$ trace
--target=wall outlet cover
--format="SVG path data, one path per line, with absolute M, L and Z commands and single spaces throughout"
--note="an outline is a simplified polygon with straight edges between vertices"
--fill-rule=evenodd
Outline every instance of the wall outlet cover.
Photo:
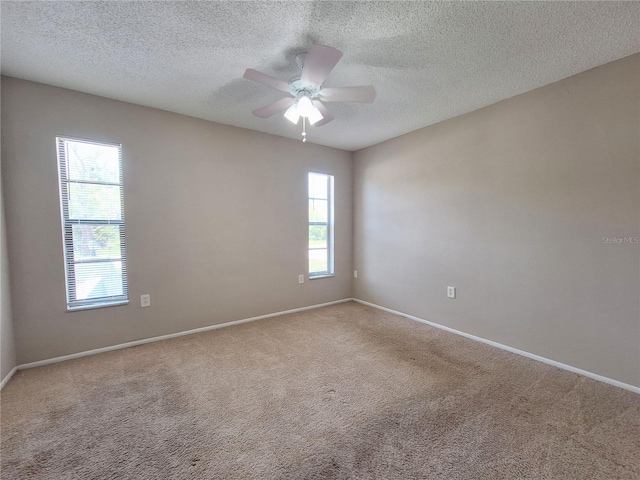
M 143 294 L 145 295 L 141 295 L 141 307 L 149 307 L 151 303 L 150 302 L 150 294 Z

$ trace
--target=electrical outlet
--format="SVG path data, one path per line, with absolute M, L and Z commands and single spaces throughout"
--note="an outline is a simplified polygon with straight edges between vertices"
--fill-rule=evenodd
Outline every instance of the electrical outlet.
M 303 284 L 304 282 L 304 275 L 302 274 L 298 276 L 298 280 L 299 284 Z
M 447 297 L 450 298 L 455 299 L 456 297 L 456 288 L 452 286 L 448 286 L 447 289 Z
M 354 278 L 358 278 L 358 271 L 356 270 L 354 270 Z
M 141 295 L 141 307 L 148 307 L 151 305 L 150 298 L 150 294 L 143 294 L 145 295 Z

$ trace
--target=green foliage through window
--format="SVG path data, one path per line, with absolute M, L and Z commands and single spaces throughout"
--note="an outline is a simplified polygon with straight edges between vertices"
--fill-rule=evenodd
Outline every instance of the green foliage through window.
M 128 301 L 124 224 L 123 186 L 121 146 L 58 137 L 58 159 L 62 216 L 63 237 L 65 249 L 65 264 L 68 308 L 73 309 L 124 303 Z
M 333 271 L 333 176 L 329 175 L 310 172 L 308 176 L 309 214 L 309 277 L 332 275 Z

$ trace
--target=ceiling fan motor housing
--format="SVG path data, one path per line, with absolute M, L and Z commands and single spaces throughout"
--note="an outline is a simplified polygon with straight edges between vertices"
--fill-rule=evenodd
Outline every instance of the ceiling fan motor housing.
M 289 80 L 289 90 L 292 96 L 296 98 L 300 98 L 302 96 L 306 96 L 310 98 L 314 98 L 318 96 L 321 88 L 310 83 L 301 81 L 299 76 L 293 78 Z

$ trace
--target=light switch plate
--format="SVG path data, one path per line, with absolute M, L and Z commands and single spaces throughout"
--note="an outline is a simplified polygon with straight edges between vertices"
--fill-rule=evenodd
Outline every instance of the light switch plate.
M 456 297 L 456 288 L 452 286 L 448 286 L 447 289 L 447 297 L 450 298 L 455 299 Z

